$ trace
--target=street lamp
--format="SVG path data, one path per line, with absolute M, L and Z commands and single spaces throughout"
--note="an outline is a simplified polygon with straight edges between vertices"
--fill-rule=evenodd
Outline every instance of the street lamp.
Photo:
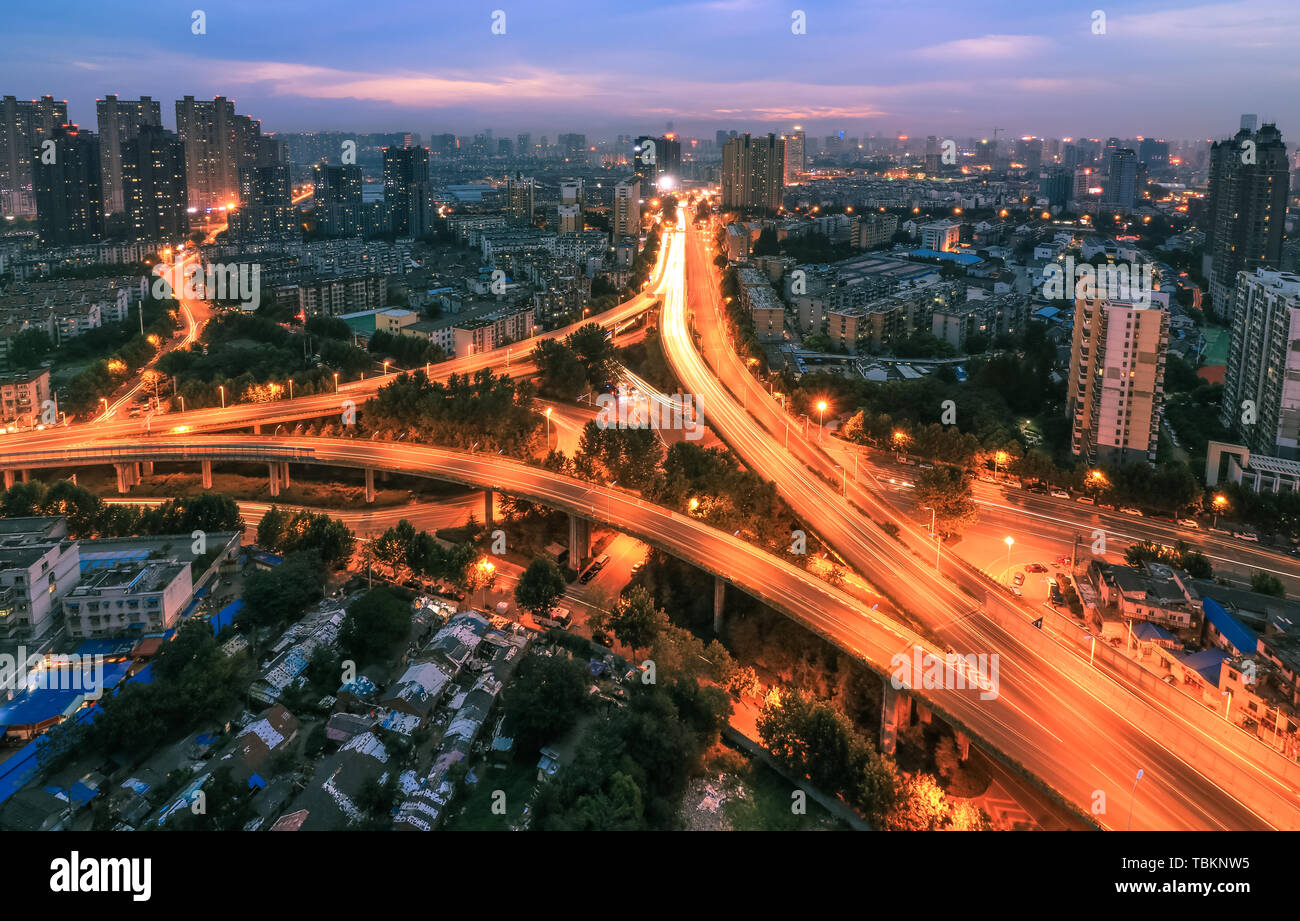
M 1009 456 L 1005 450 L 999 450 L 994 454 L 995 466 L 995 479 L 999 471 L 999 467 L 1008 462 Z
M 1217 528 L 1217 522 L 1219 514 L 1228 507 L 1229 501 L 1225 494 L 1220 493 L 1215 495 L 1213 499 L 1212 504 L 1214 511 L 1213 526 Z
M 339 383 L 339 375 L 338 371 L 333 373 L 334 385 L 334 390 L 337 394 Z
M 544 412 L 547 428 L 547 446 L 548 454 L 551 449 L 551 444 L 550 423 L 553 407 L 547 407 Z
M 108 402 L 105 397 L 101 397 L 100 400 L 104 405 L 104 418 L 107 418 L 108 412 Z
M 822 437 L 822 432 L 824 416 L 824 413 L 827 407 L 827 403 L 825 400 L 821 400 L 817 403 L 817 407 L 819 414 L 819 436 L 818 440 L 820 441 Z
M 221 408 L 224 409 L 225 407 L 225 400 L 224 385 L 219 385 L 219 388 L 221 400 Z
M 180 401 L 181 411 L 183 414 L 185 411 L 185 406 L 184 399 L 183 395 L 178 395 Z
M 1009 564 L 1011 549 L 1015 542 L 1012 536 L 1007 536 L 1004 540 L 1007 547 L 1007 562 L 1009 566 Z
M 292 400 L 293 398 L 293 387 L 294 381 L 291 376 L 288 380 L 288 385 L 289 399 Z
M 693 497 L 689 500 L 688 507 L 691 512 L 694 512 L 698 510 L 700 503 L 698 498 Z
M 1131 830 L 1131 826 L 1133 807 L 1135 798 L 1136 788 L 1144 773 L 1143 769 L 1139 769 L 1136 775 L 1134 783 L 1131 791 L 1130 806 L 1126 830 Z

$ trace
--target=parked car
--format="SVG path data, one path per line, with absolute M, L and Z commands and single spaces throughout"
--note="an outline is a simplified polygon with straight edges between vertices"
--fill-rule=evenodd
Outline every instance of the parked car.
M 1124 514 L 1136 517 L 1143 517 L 1143 514 L 1141 510 L 1131 507 L 1124 507 L 1119 510 Z
M 1017 572 L 1014 577 L 1013 580 L 1014 585 L 1019 586 L 1023 585 L 1025 578 L 1025 573 L 1021 572 Z
M 1080 503 L 1092 505 L 1095 504 L 1095 500 L 1089 496 L 1080 496 L 1075 500 Z
M 1067 491 L 1059 489 L 1053 489 L 1050 494 L 1054 497 L 1068 500 L 1071 497 Z
M 1200 525 L 1196 520 L 1188 518 L 1178 519 L 1177 523 L 1182 527 L 1193 529 L 1199 529 Z
M 1031 563 L 1026 566 L 1026 571 L 1036 573 L 1044 573 L 1048 571 L 1047 567 L 1043 564 L 1039 563 Z

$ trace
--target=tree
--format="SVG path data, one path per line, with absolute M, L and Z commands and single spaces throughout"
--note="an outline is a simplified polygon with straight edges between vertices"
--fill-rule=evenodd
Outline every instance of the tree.
M 505 705 L 515 724 L 519 746 L 524 751 L 535 751 L 551 739 L 564 733 L 574 724 L 586 704 L 589 675 L 584 662 L 562 656 L 544 658 L 532 657 L 526 660 L 517 680 L 506 690 Z
M 344 656 L 364 665 L 385 658 L 395 645 L 408 637 L 411 625 L 411 611 L 409 605 L 384 586 L 370 590 L 349 605 L 339 633 L 339 644 Z
M 29 328 L 18 333 L 11 341 L 8 357 L 11 368 L 26 369 L 36 367 L 55 348 L 49 336 L 44 330 Z
M 970 484 L 970 477 L 965 471 L 946 466 L 938 466 L 921 471 L 917 478 L 915 493 L 918 504 L 933 509 L 936 529 L 945 536 L 959 533 L 978 519 L 978 510 L 974 502 Z
M 608 622 L 618 640 L 632 649 L 634 657 L 637 649 L 649 647 L 660 633 L 660 624 L 666 620 L 666 616 L 655 610 L 653 598 L 647 588 L 637 585 L 619 601 Z
M 535 617 L 549 615 L 557 600 L 563 596 L 567 584 L 556 563 L 549 558 L 539 557 L 532 561 L 520 578 L 515 590 L 515 596 L 517 603 Z
M 1286 598 L 1285 587 L 1281 580 L 1267 572 L 1257 571 L 1251 576 L 1251 591 L 1280 598 Z
M 255 571 L 245 578 L 242 598 L 246 604 L 238 618 L 254 626 L 267 626 L 286 622 L 297 618 L 306 607 L 321 597 L 324 578 L 324 568 L 318 555 L 312 551 L 291 553 L 277 566 L 265 571 Z

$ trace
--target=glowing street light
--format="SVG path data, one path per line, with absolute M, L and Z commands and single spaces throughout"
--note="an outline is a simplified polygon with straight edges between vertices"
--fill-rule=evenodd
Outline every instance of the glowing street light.
M 224 385 L 219 385 L 219 389 L 221 401 L 221 408 L 224 409 L 226 404 L 225 403 L 225 396 Z
M 700 503 L 698 498 L 692 497 L 689 501 L 688 506 L 690 511 L 694 512 L 698 510 Z
M 997 476 L 1000 466 L 1007 463 L 1009 456 L 1005 450 L 999 450 L 994 454 L 995 466 L 995 477 Z
M 551 436 L 550 423 L 553 407 L 547 407 L 545 410 L 544 415 L 546 419 L 547 431 L 547 447 L 548 453 L 551 449 Z
M 1225 494 L 1220 493 L 1215 495 L 1212 501 L 1214 512 L 1213 526 L 1217 527 L 1217 522 L 1219 514 L 1229 506 L 1229 501 Z
M 828 404 L 824 399 L 817 402 L 817 407 L 819 414 L 819 436 L 818 440 L 820 441 L 822 437 L 822 432 L 824 416 Z
M 338 371 L 333 373 L 334 385 L 334 390 L 337 394 L 339 383 L 339 375 Z
M 1007 547 L 1007 561 L 1009 565 L 1011 549 L 1015 542 L 1012 536 L 1007 536 L 1004 540 Z

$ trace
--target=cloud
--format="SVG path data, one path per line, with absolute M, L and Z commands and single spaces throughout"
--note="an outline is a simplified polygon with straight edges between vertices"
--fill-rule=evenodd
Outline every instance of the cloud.
M 1300 13 L 1293 0 L 1239 0 L 1235 2 L 1214 3 L 1145 13 L 1136 13 L 1112 17 L 1106 34 L 1119 38 L 1158 39 L 1164 41 L 1175 35 L 1180 44 L 1207 43 L 1218 49 L 1226 45 L 1247 48 L 1293 46 L 1300 41 Z
M 1041 53 L 1053 43 L 1047 37 L 1035 35 L 989 34 L 980 37 L 961 39 L 921 48 L 912 52 L 916 56 L 929 59 L 976 59 L 999 60 Z

